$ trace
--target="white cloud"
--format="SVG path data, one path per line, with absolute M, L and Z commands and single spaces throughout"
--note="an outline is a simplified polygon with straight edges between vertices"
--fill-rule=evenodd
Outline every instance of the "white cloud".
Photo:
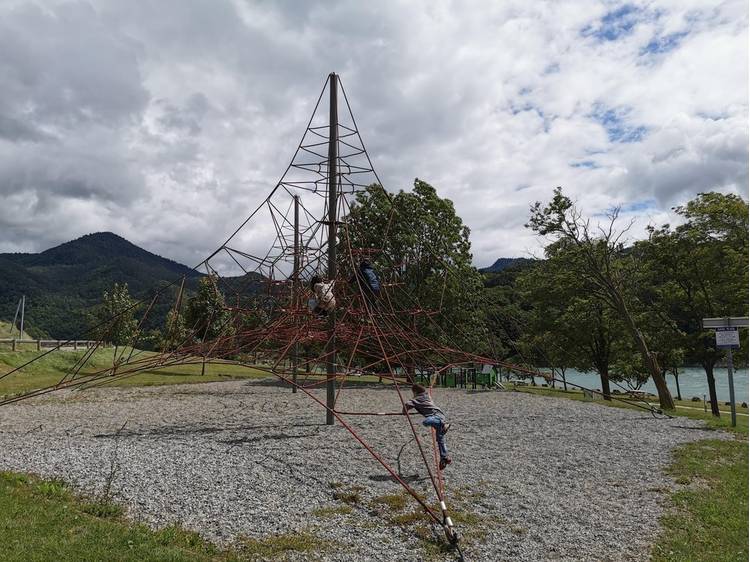
M 430 182 L 451 199 L 471 230 L 476 264 L 485 266 L 500 256 L 525 255 L 539 244 L 523 227 L 532 201 L 549 199 L 553 187 L 561 185 L 592 215 L 619 203 L 630 209 L 649 201 L 649 212 L 639 212 L 635 233 L 650 220 L 665 222 L 669 208 L 711 188 L 748 195 L 747 4 L 738 0 L 723 2 L 663 0 L 625 4 L 609 2 L 379 2 L 261 2 L 218 0 L 157 2 L 88 1 L 9 2 L 0 7 L 0 189 L 5 203 L 0 210 L 1 250 L 39 250 L 93 230 L 112 230 L 153 251 L 192 265 L 213 250 L 273 187 L 293 153 L 328 71 L 339 72 L 376 168 L 389 189 L 409 188 L 415 176 Z M 266 223 L 243 236 L 248 247 L 259 246 Z

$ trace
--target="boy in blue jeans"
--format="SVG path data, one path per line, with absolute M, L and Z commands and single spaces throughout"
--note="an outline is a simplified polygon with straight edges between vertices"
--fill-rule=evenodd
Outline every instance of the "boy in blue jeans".
M 446 417 L 443 411 L 434 404 L 431 397 L 424 386 L 417 384 L 412 384 L 413 399 L 404 403 L 403 413 L 406 414 L 410 408 L 416 409 L 420 414 L 424 416 L 423 425 L 434 428 L 436 433 L 436 438 L 440 455 L 439 469 L 442 470 L 453 461 L 448 457 L 445 436 L 452 424 L 446 422 Z

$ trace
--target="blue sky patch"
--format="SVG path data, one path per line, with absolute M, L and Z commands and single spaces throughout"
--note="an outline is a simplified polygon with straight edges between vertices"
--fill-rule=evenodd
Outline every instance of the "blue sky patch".
M 638 22 L 643 19 L 643 11 L 636 6 L 631 4 L 626 4 L 618 8 L 607 13 L 601 18 L 597 24 L 589 24 L 581 30 L 581 34 L 586 37 L 593 37 L 603 41 L 614 41 L 631 33 Z
M 568 166 L 575 168 L 583 168 L 593 169 L 601 167 L 594 161 L 592 160 L 582 160 L 584 161 L 571 162 Z
M 679 46 L 682 39 L 689 33 L 685 31 L 686 32 L 677 32 L 661 36 L 654 37 L 641 51 L 640 55 L 659 54 L 666 53 L 673 50 Z
M 610 108 L 597 104 L 592 112 L 589 116 L 602 125 L 606 131 L 610 142 L 623 143 L 639 142 L 647 134 L 647 128 L 644 126 L 635 126 L 626 122 L 626 118 L 631 109 L 627 108 L 620 108 L 616 109 Z
M 626 213 L 632 213 L 656 209 L 657 207 L 657 203 L 655 199 L 652 198 L 621 205 L 621 212 Z

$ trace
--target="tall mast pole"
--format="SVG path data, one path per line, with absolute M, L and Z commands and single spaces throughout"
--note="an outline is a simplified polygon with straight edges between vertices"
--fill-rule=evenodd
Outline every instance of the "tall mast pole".
M 297 310 L 299 306 L 299 296 L 300 290 L 299 283 L 300 261 L 300 243 L 299 220 L 299 196 L 294 194 L 294 264 L 292 294 L 292 304 L 294 309 Z M 293 382 L 292 392 L 297 394 L 297 378 L 299 358 L 299 341 L 294 343 L 293 354 L 292 376 Z M 299 325 L 298 319 L 295 323 Z M 297 333 L 296 337 L 300 336 Z
M 338 134 L 337 97 L 338 76 L 334 73 L 329 73 L 329 139 L 328 164 L 328 283 L 334 282 L 336 278 L 336 245 L 338 196 L 337 192 L 338 172 L 337 162 L 338 154 Z M 335 308 L 329 313 L 328 322 L 328 336 L 326 369 L 327 375 L 326 393 L 327 401 L 326 425 L 333 425 L 334 421 L 333 411 L 335 402 L 336 346 L 335 337 L 336 313 Z

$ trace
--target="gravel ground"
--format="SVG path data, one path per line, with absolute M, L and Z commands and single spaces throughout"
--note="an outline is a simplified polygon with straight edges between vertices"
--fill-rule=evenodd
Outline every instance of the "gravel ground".
M 456 560 L 455 553 L 440 552 L 425 520 L 399 525 L 393 517 L 409 513 L 417 502 L 389 511 L 377 501 L 402 490 L 342 426 L 323 426 L 324 410 L 307 397 L 269 382 L 237 382 L 87 391 L 0 408 L 0 469 L 33 472 L 46 477 L 61 477 L 88 494 L 100 494 L 114 466 L 112 489 L 133 518 L 157 526 L 177 522 L 223 545 L 242 537 L 254 538 L 306 531 L 324 542 L 315 554 L 289 555 L 289 559 L 375 561 Z M 445 472 L 448 501 L 463 537 L 466 560 L 646 560 L 657 530 L 656 523 L 674 483 L 662 473 L 675 445 L 707 437 L 702 423 L 684 418 L 655 420 L 648 414 L 567 400 L 508 393 L 436 389 L 434 396 L 454 423 L 447 440 L 454 462 Z M 361 417 L 351 418 L 362 436 L 393 465 L 410 434 L 403 417 Z M 401 405 L 393 389 L 359 388 L 342 392 L 339 409 L 355 411 L 397 411 Z M 400 456 L 401 472 L 426 495 L 431 489 L 416 447 L 410 442 Z M 340 508 L 344 505 L 335 492 L 352 492 L 350 513 L 320 512 L 321 508 Z

